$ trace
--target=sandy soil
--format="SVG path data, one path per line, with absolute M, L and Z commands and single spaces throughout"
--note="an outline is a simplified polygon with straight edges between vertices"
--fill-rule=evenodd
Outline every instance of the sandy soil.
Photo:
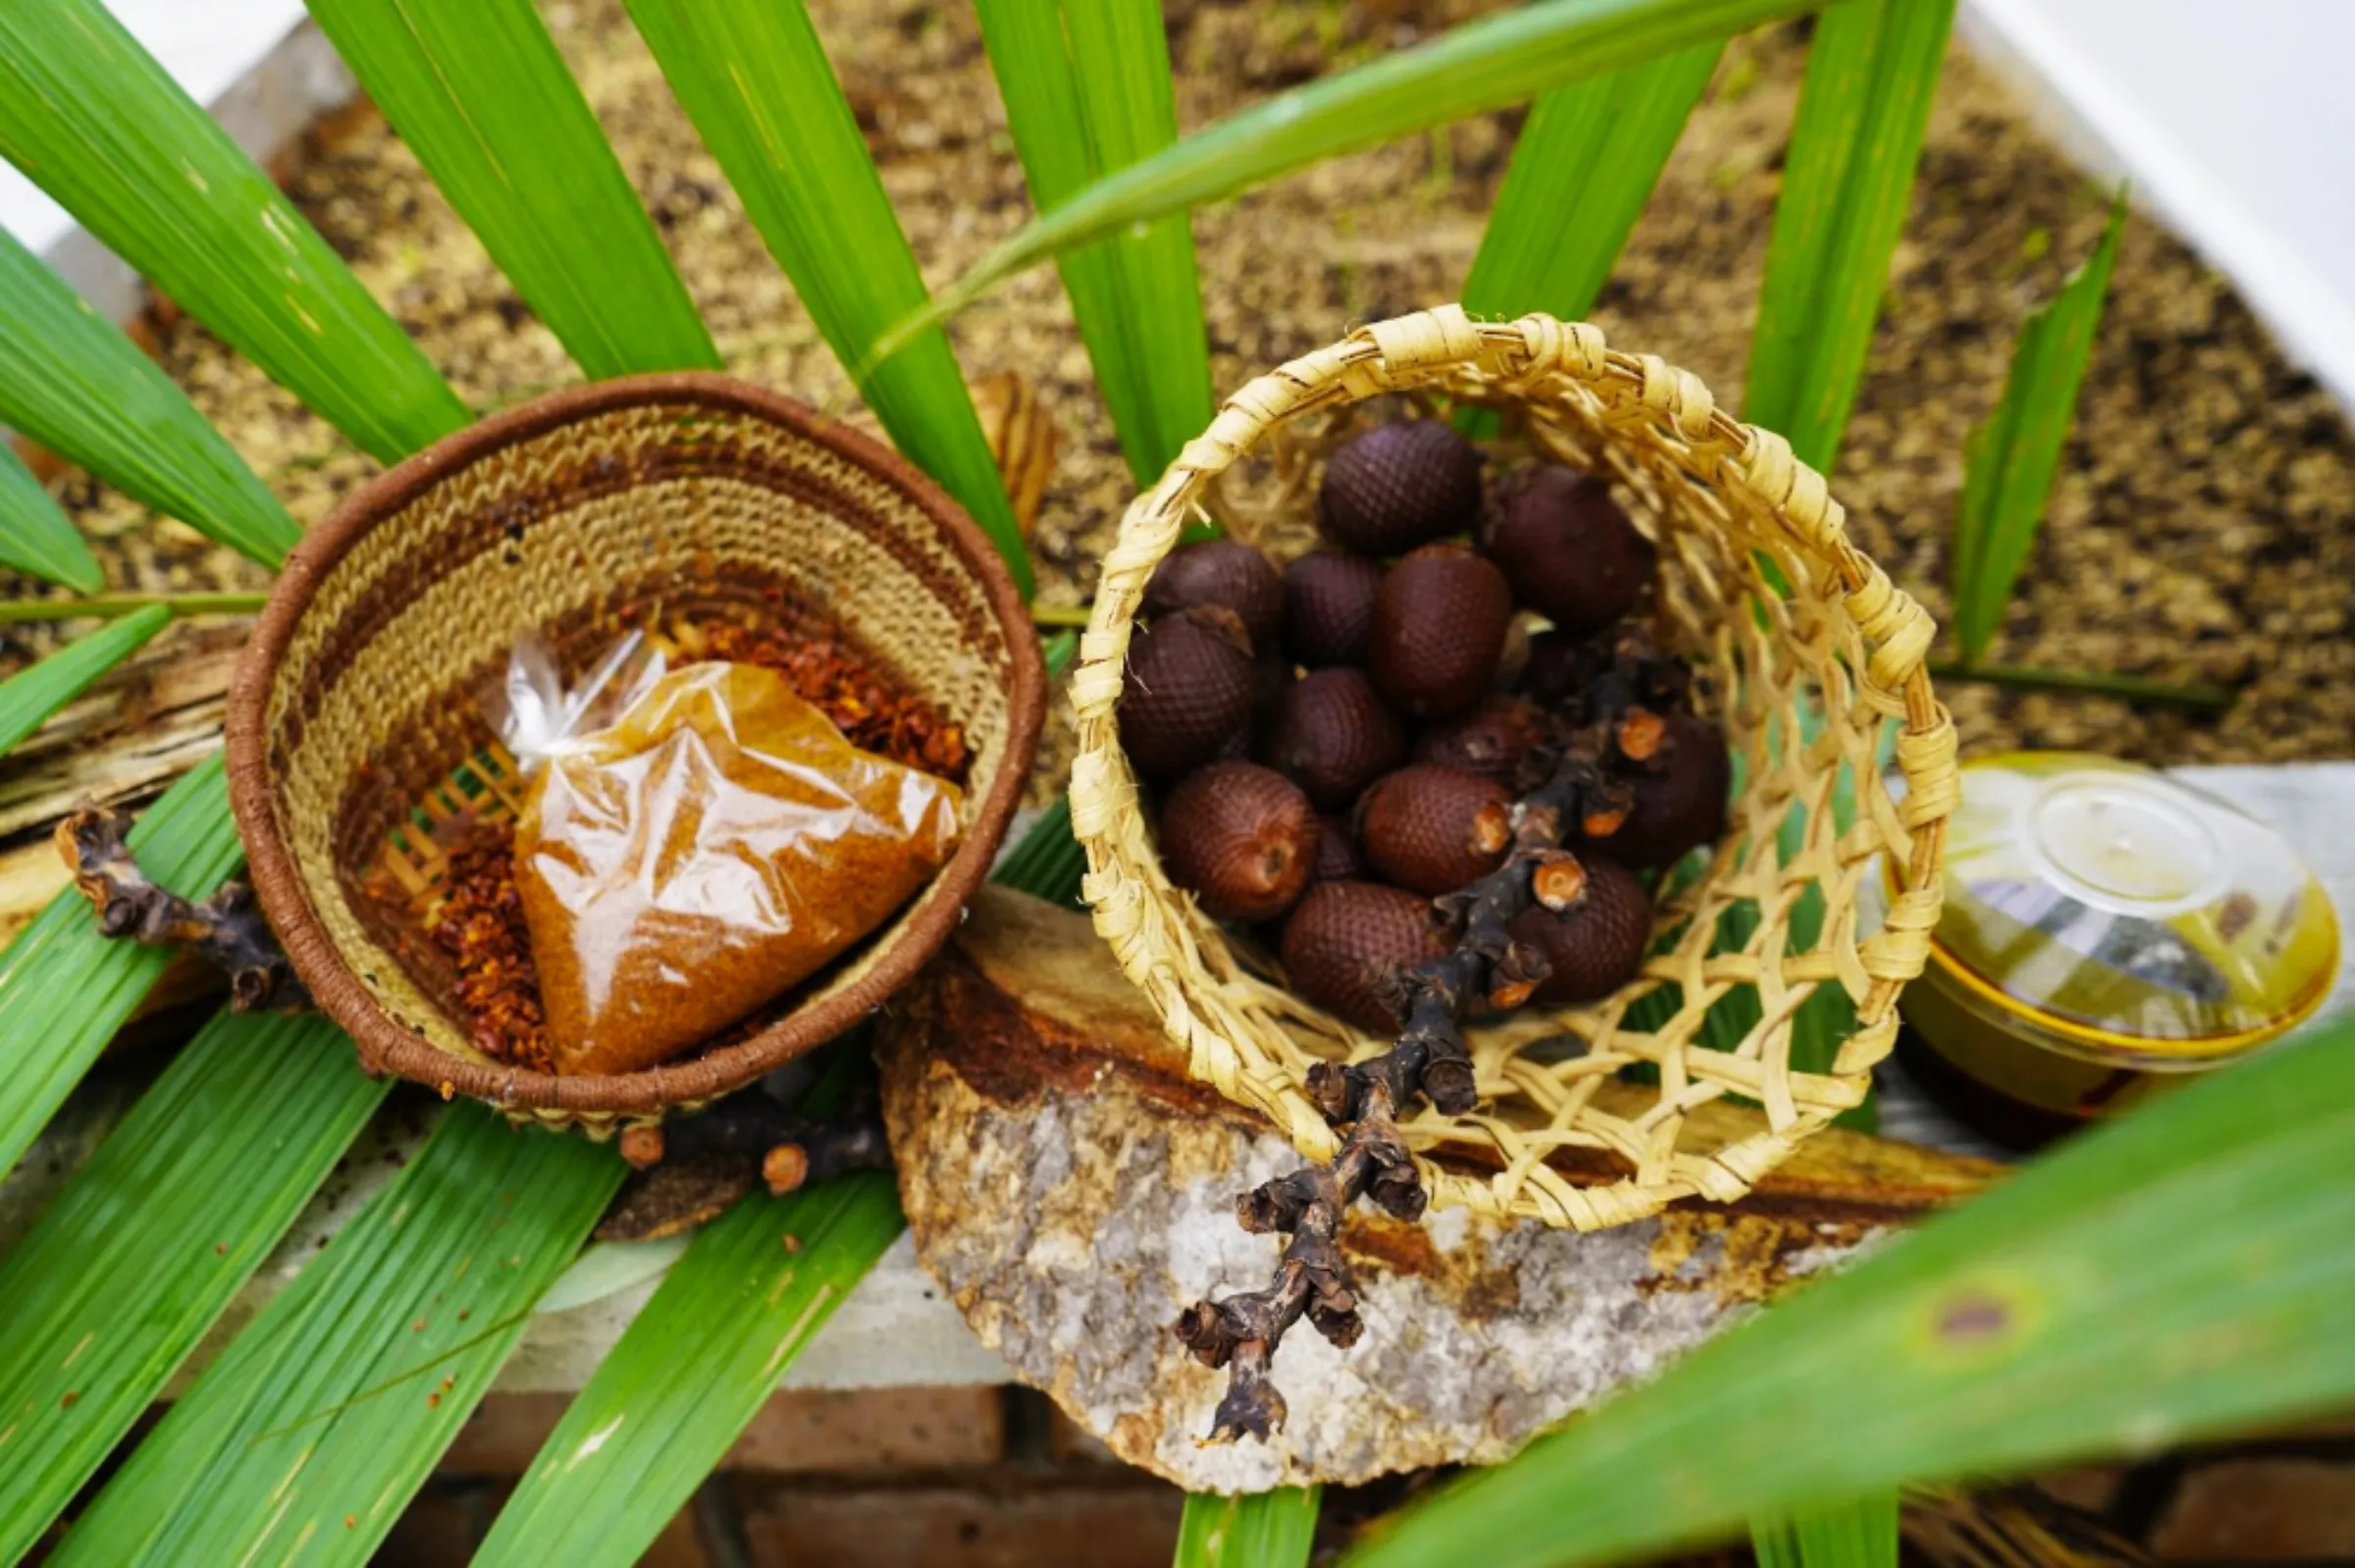
M 1996 657 L 2246 686 L 2221 721 L 2134 709 L 2106 699 L 1951 690 L 1967 747 L 2086 746 L 2168 763 L 2346 755 L 2355 695 L 2348 575 L 2355 562 L 2355 441 L 2329 396 L 2283 361 L 2227 285 L 2151 220 L 2132 223 L 2050 525 Z M 2001 86 L 1959 50 L 1950 60 L 1870 371 L 1835 480 L 1861 544 L 1939 611 L 1964 434 L 1993 402 L 2018 321 L 2092 245 L 2106 198 L 2028 126 Z M 1196 217 L 1218 387 L 1335 337 L 1350 324 L 1452 298 L 1477 244 L 1518 116 L 1499 114 L 1329 164 Z M 1781 154 L 1804 57 L 1800 33 L 1784 27 L 1734 44 L 1596 315 L 1616 343 L 1659 353 L 1700 373 L 1728 404 L 1738 397 Z M 380 120 L 361 109 L 325 128 L 288 176 L 299 204 L 472 402 L 497 407 L 573 379 L 572 368 Z M 812 7 L 927 277 L 945 281 L 1028 216 L 1027 202 L 969 8 L 819 0 Z M 735 371 L 815 400 L 841 392 L 841 376 L 612 0 L 565 0 L 546 12 Z M 1041 269 L 1008 287 L 961 319 L 954 334 L 970 376 L 1014 366 L 1038 381 L 1057 417 L 1066 453 L 1039 531 L 1049 601 L 1077 601 L 1130 486 L 1053 271 Z M 1297 0 L 1251 5 L 1172 3 L 1182 123 L 1196 128 L 1267 94 L 1489 8 L 1456 0 Z M 163 321 L 164 362 L 304 521 L 317 518 L 375 466 L 190 321 Z M 78 477 L 62 486 L 127 587 L 253 582 L 253 569 Z

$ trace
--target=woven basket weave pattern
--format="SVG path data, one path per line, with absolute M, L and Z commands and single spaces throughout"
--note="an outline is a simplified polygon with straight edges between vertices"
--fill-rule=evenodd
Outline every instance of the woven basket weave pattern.
M 413 941 L 396 944 L 385 911 L 363 886 L 413 810 L 493 739 L 478 704 L 523 633 L 536 630 L 581 662 L 623 628 L 662 609 L 770 598 L 823 611 L 907 689 L 962 722 L 974 755 L 966 801 L 967 836 L 984 869 L 1036 745 L 1037 655 L 1002 575 L 975 572 L 976 532 L 942 527 L 943 499 L 877 447 L 760 417 L 760 409 L 677 395 L 632 398 L 609 386 L 594 392 L 597 406 L 456 461 L 318 562 L 296 561 L 308 597 L 256 684 L 252 767 L 267 789 L 245 789 L 239 815 L 261 814 L 299 890 L 299 917 L 284 919 L 258 854 L 265 903 L 307 980 L 324 965 L 363 989 L 373 1027 L 344 1017 L 332 982 L 321 996 L 373 1061 L 419 1077 L 413 1049 L 389 1062 L 386 1029 L 426 1044 L 465 1091 L 602 1131 L 616 1119 L 706 1099 L 766 1070 L 760 1038 L 663 1069 L 614 1079 L 560 1079 L 505 1067 L 479 1053 L 446 997 L 446 978 Z M 860 991 L 906 937 L 948 929 L 975 873 L 942 877 L 812 989 L 790 998 L 792 1017 Z
M 1614 477 L 1638 521 L 1663 546 L 1654 631 L 1701 671 L 1740 767 L 1727 830 L 1704 876 L 1661 904 L 1654 934 L 1673 939 L 1613 998 L 1579 1010 L 1526 1011 L 1470 1037 L 1483 1108 L 1458 1120 L 1425 1108 L 1404 1126 L 1411 1145 L 1455 1157 L 1421 1165 L 1435 1202 L 1588 1229 L 1636 1220 L 1682 1196 L 1736 1199 L 1798 1142 L 1860 1101 L 1895 1036 L 1897 992 L 1921 969 L 1938 914 L 1944 824 L 1957 800 L 1955 734 L 1921 665 L 1935 631 L 1926 613 L 1846 540 L 1841 507 L 1783 440 L 1720 413 L 1700 380 L 1655 358 L 1609 351 L 1598 329 L 1539 316 L 1478 324 L 1452 306 L 1373 326 L 1244 386 L 1126 516 L 1105 566 L 1073 686 L 1081 743 L 1071 795 L 1098 928 L 1187 1053 L 1193 1076 L 1271 1116 L 1306 1156 L 1330 1158 L 1336 1136 L 1302 1090 L 1315 1060 L 1371 1055 L 1387 1046 L 1326 1016 L 1240 964 L 1222 933 L 1163 874 L 1118 737 L 1117 707 L 1130 634 L 1147 578 L 1202 509 L 1262 537 L 1302 531 L 1322 454 L 1350 432 L 1353 405 L 1384 393 L 1434 394 L 1516 409 L 1532 450 Z M 1858 1021 L 1827 1072 L 1795 1071 L 1790 1061 L 1792 1016 L 1821 986 L 1846 990 Z M 1707 1143 L 1686 1125 L 1692 1108 L 1731 1094 L 1762 1106 L 1746 1135 Z M 1752 987 L 1760 1016 L 1732 1051 L 1699 1043 L 1712 1003 Z M 1859 939 L 1857 907 L 1868 870 L 1886 854 L 1898 887 L 1879 930 Z M 1546 1161 L 1562 1151 L 1605 1151 L 1623 1174 L 1600 1184 L 1575 1182 Z M 1894 802 L 1874 761 L 1889 718 L 1907 794 Z M 1248 457 L 1272 475 L 1256 497 L 1222 494 L 1218 484 Z M 1673 985 L 1675 1008 L 1648 1029 L 1634 1026 L 1630 1008 Z M 1739 951 L 1710 953 L 1722 915 L 1756 922 Z M 1787 857 L 1776 840 L 1794 806 L 1806 810 L 1805 840 Z M 1799 952 L 1792 924 L 1820 908 L 1820 940 Z M 1771 558 L 1791 592 L 1778 594 L 1762 577 L 1756 557 Z M 1620 1070 L 1648 1063 L 1658 1086 L 1631 1084 Z M 1841 831 L 1833 801 L 1854 792 L 1853 821 Z

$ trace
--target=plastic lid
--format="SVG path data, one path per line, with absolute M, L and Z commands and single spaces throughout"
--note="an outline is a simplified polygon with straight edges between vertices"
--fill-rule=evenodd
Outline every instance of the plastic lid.
M 1948 827 L 1944 911 L 1932 956 L 1939 969 L 1986 1003 L 2086 1053 L 2184 1060 L 2227 1054 L 2276 1036 L 2319 1008 L 2335 974 L 2339 944 L 2336 919 L 2326 891 L 2280 836 L 2213 797 L 2149 768 L 2080 753 L 2015 753 L 1979 760 L 1963 768 L 1962 805 Z

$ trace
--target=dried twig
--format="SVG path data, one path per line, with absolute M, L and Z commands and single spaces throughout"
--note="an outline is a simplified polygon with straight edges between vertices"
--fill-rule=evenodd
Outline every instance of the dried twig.
M 757 1089 L 721 1101 L 698 1113 L 660 1125 L 631 1128 L 621 1135 L 621 1153 L 641 1173 L 630 1179 L 596 1233 L 602 1240 L 636 1240 L 676 1233 L 715 1216 L 759 1182 L 777 1196 L 858 1170 L 891 1170 L 890 1152 L 877 1102 L 870 1087 L 833 1116 L 816 1119 L 796 1114 Z
M 1246 1230 L 1290 1232 L 1269 1290 L 1192 1304 L 1174 1326 L 1178 1338 L 1206 1365 L 1230 1371 L 1208 1442 L 1231 1441 L 1246 1435 L 1265 1440 L 1282 1426 L 1287 1409 L 1269 1373 L 1282 1336 L 1304 1314 L 1331 1342 L 1345 1349 L 1361 1334 L 1354 1285 L 1336 1240 L 1341 1218 L 1360 1195 L 1402 1221 L 1419 1219 L 1428 1200 L 1393 1119 L 1421 1095 L 1448 1116 L 1468 1113 L 1479 1100 L 1462 1019 L 1482 1007 L 1518 1007 L 1549 974 L 1544 955 L 1511 938 L 1510 926 L 1532 905 L 1567 910 L 1585 897 L 1586 873 L 1576 855 L 1562 848 L 1566 827 L 1591 838 L 1607 836 L 1628 813 L 1628 788 L 1608 776 L 1607 762 L 1654 745 L 1658 720 L 1630 700 L 1609 719 L 1583 730 L 1553 758 L 1549 778 L 1519 801 L 1512 812 L 1514 847 L 1502 867 L 1434 905 L 1460 934 L 1450 952 L 1398 975 L 1405 1025 L 1391 1049 L 1361 1064 L 1319 1064 L 1308 1076 L 1307 1090 L 1331 1123 L 1351 1128 L 1332 1165 L 1305 1167 L 1238 1198 L 1237 1219 Z
M 126 845 L 131 818 L 110 809 L 84 808 L 61 820 L 55 838 L 78 887 L 95 910 L 102 934 L 156 946 L 189 948 L 227 973 L 235 1012 L 303 1012 L 313 1006 L 309 993 L 287 960 L 254 898 L 250 884 L 231 879 L 201 902 L 191 902 L 149 880 Z

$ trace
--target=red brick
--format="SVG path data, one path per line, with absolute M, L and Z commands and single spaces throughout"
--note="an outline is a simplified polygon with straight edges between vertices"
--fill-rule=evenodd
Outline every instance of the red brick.
M 1048 1446 L 1051 1456 L 1059 1462 L 1109 1465 L 1119 1465 L 1124 1462 L 1098 1437 L 1073 1422 L 1060 1410 L 1055 1410 L 1048 1431 Z
M 788 1390 L 772 1396 L 727 1454 L 722 1467 L 780 1474 L 939 1470 L 987 1466 L 1001 1460 L 1006 1446 L 1002 1390 L 990 1387 L 855 1390 Z M 544 1444 L 570 1400 L 562 1393 L 493 1394 L 482 1401 L 438 1467 L 445 1473 L 494 1477 L 520 1476 Z
M 436 1467 L 449 1474 L 509 1478 L 522 1476 L 570 1402 L 571 1395 L 555 1392 L 493 1393 L 481 1400 Z
M 436 1480 L 430 1482 L 410 1502 L 371 1559 L 372 1568 L 442 1568 L 469 1560 L 502 1498 L 478 1483 Z
M 836 1568 L 1167 1568 L 1183 1501 L 1177 1489 L 1124 1478 L 1096 1486 L 1041 1485 L 847 1489 L 744 1481 L 737 1486 L 746 1536 L 758 1568 L 818 1562 Z
M 2186 1473 L 2152 1538 L 2152 1546 L 2162 1557 L 2243 1562 L 2290 1562 L 2355 1558 L 2355 1464 L 2329 1464 L 2306 1460 L 2239 1460 L 2208 1464 Z
M 730 1450 L 724 1468 L 778 1474 L 932 1471 L 992 1465 L 1005 1455 L 1006 1430 L 1003 1392 L 995 1386 L 853 1390 L 788 1390 L 772 1397 Z
M 708 1562 L 696 1522 L 692 1503 L 676 1515 L 639 1559 L 638 1568 L 707 1568 Z

